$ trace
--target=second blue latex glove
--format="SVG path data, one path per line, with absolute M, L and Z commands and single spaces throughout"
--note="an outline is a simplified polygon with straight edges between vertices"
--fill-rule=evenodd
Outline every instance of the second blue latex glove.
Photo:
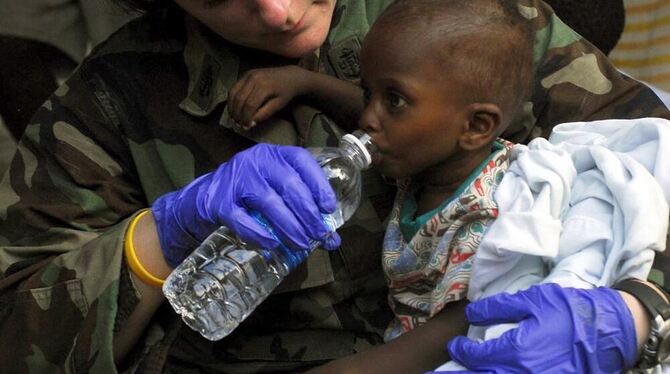
M 299 147 L 260 144 L 239 153 L 217 169 L 196 179 L 181 189 L 161 196 L 153 204 L 152 211 L 156 221 L 158 235 L 165 259 L 170 266 L 175 267 L 210 234 L 224 224 L 243 240 L 267 248 L 275 248 L 279 243 L 256 219 L 249 215 L 250 210 L 258 212 L 270 223 L 282 242 L 294 249 L 308 249 L 310 240 L 328 239 L 322 244 L 326 250 L 339 247 L 340 240 L 336 233 L 329 232 L 320 213 L 332 213 L 336 206 L 335 195 L 322 170 L 307 150 Z
M 451 358 L 471 370 L 498 373 L 617 373 L 634 365 L 636 354 L 636 337 L 634 323 L 631 313 L 617 291 L 607 288 L 599 288 L 587 290 L 561 287 L 555 284 L 541 284 L 515 294 L 502 293 L 467 305 L 466 315 L 471 324 L 486 325 L 511 322 L 519 322 L 518 327 L 506 332 L 498 338 L 479 343 L 470 340 L 465 337 L 456 337 L 449 342 L 448 347 Z

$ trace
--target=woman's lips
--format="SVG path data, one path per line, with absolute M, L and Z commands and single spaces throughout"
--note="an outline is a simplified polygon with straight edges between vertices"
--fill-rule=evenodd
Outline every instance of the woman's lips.
M 306 16 L 308 12 L 308 10 L 304 12 L 300 18 L 291 29 L 287 31 L 287 32 L 291 34 L 295 34 L 301 32 L 304 28 L 305 19 L 307 18 Z

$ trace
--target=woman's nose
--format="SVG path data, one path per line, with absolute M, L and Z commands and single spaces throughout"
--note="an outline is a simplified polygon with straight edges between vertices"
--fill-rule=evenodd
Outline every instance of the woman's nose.
M 289 17 L 289 11 L 292 0 L 252 0 L 255 4 L 258 14 L 265 25 L 273 29 L 290 30 L 292 26 Z

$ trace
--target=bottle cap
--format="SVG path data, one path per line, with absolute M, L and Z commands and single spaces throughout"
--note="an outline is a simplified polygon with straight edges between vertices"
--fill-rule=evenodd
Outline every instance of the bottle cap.
M 368 147 L 368 146 L 372 145 L 371 138 L 368 134 L 357 130 L 354 134 L 346 134 L 342 137 L 342 141 L 346 142 L 355 146 L 359 149 L 361 153 L 364 158 L 366 168 L 369 167 L 372 162 L 372 156 Z

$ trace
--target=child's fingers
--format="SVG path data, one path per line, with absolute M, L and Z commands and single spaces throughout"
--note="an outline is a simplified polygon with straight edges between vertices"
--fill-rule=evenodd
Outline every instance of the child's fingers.
M 259 109 L 264 106 L 267 102 L 273 98 L 272 92 L 265 89 L 260 85 L 256 85 L 253 91 L 248 95 L 246 100 L 243 106 L 240 120 L 240 124 L 247 128 L 249 127 Z
M 234 120 L 239 124 L 244 124 L 244 115 L 245 107 L 250 96 L 252 95 L 254 87 L 253 82 L 249 82 L 243 86 L 234 99 L 234 101 L 231 115 Z
M 227 102 L 229 114 L 233 117 L 233 109 L 236 105 L 236 102 L 239 97 L 239 93 L 242 88 L 246 85 L 247 77 L 245 75 L 233 84 L 231 88 L 229 89 Z
M 286 100 L 281 97 L 277 96 L 269 99 L 257 110 L 251 119 L 251 122 L 255 123 L 259 123 L 267 120 L 279 111 L 287 104 Z
M 240 81 L 241 85 L 234 93 L 230 95 L 229 99 L 230 105 L 229 112 L 232 118 L 238 123 L 242 123 L 245 104 L 252 93 L 255 85 L 253 80 L 244 79 L 243 81 Z

